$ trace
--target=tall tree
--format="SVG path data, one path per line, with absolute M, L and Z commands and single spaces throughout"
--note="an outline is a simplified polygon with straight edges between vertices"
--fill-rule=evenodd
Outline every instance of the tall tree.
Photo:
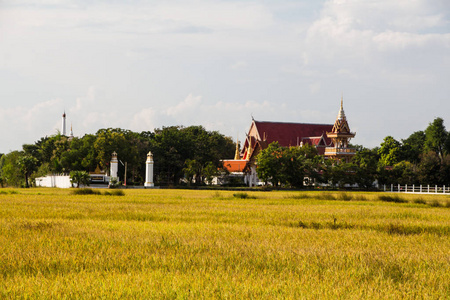
M 365 148 L 360 148 L 360 149 L 353 158 L 351 163 L 355 165 L 355 173 L 354 175 L 355 181 L 359 186 L 359 187 L 364 189 L 368 189 L 372 187 L 375 181 L 378 174 L 377 169 L 378 160 L 378 156 L 376 151 Z
M 382 165 L 387 166 L 392 166 L 397 163 L 399 162 L 401 154 L 401 143 L 396 140 L 391 136 L 387 136 L 383 141 L 380 146 L 378 153 L 380 156 L 380 161 Z
M 2 174 L 2 178 L 7 185 L 10 186 L 20 187 L 24 181 L 23 173 L 21 172 L 21 168 L 19 164 L 19 159 L 22 155 L 22 153 L 18 151 L 14 151 L 2 156 L 0 160 L 0 166 Z
M 38 160 L 34 157 L 30 155 L 21 155 L 18 160 L 18 164 L 25 177 L 25 185 L 27 189 L 29 186 L 29 180 L 28 180 L 30 176 L 37 168 L 37 166 Z
M 439 157 L 442 163 L 444 156 L 447 152 L 446 146 L 449 135 L 445 128 L 443 119 L 438 117 L 433 122 L 429 124 L 425 131 L 425 151 L 434 151 Z
M 282 165 L 280 161 L 283 153 L 283 149 L 278 142 L 273 142 L 265 149 L 261 150 L 257 157 L 257 173 L 259 178 L 266 182 L 271 182 L 273 186 L 278 186 L 279 183 L 283 183 Z
M 420 160 L 420 155 L 424 152 L 425 136 L 425 132 L 423 131 L 417 131 L 413 133 L 406 139 L 402 140 L 402 160 L 406 160 L 411 162 L 414 163 L 418 163 Z

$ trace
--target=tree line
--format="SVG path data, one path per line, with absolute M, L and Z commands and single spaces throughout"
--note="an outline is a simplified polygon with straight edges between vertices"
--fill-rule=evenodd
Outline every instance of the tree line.
M 0 186 L 28 186 L 34 182 L 34 178 L 50 174 L 67 173 L 74 171 L 94 171 L 98 167 L 103 170 L 108 170 L 112 152 L 116 151 L 122 163 L 127 162 L 127 184 L 142 185 L 145 179 L 145 161 L 147 153 L 151 151 L 155 157 L 154 172 L 156 184 L 163 186 L 177 185 L 181 183 L 189 183 L 203 184 L 210 181 L 222 167 L 221 159 L 234 157 L 235 145 L 231 139 L 215 131 L 208 131 L 201 126 L 171 126 L 139 133 L 117 128 L 100 129 L 94 134 L 87 134 L 80 138 L 71 139 L 58 133 L 49 137 L 44 137 L 32 144 L 24 144 L 21 151 L 14 151 L 0 156 Z M 275 186 L 299 188 L 312 183 L 330 183 L 334 186 L 356 185 L 369 190 L 377 180 L 379 184 L 432 184 L 445 185 L 450 183 L 450 133 L 445 129 L 443 118 L 436 118 L 426 129 L 412 133 L 408 138 L 399 141 L 390 136 L 385 137 L 380 146 L 372 149 L 356 146 L 357 151 L 350 163 L 338 163 L 320 156 L 314 147 L 306 145 L 302 147 L 281 147 L 276 141 L 257 155 L 257 170 L 259 178 Z M 123 165 L 119 163 L 119 176 L 123 181 L 125 169 Z
M 342 187 L 356 184 L 361 188 L 370 189 L 376 181 L 380 184 L 426 184 L 450 185 L 450 133 L 445 129 L 443 118 L 436 118 L 425 130 L 412 133 L 408 138 L 399 141 L 390 136 L 385 137 L 380 146 L 371 149 L 360 146 L 353 146 L 358 150 L 350 163 L 337 162 L 319 155 L 314 147 L 309 146 L 297 147 L 281 147 L 276 141 L 257 155 L 257 172 L 259 178 L 275 186 L 281 185 L 287 187 L 299 188 L 312 183 L 324 183 Z
M 223 135 L 216 131 L 208 131 L 201 126 L 171 126 L 153 130 L 154 132 L 146 131 L 138 133 L 133 131 L 116 128 L 100 129 L 94 134 L 87 134 L 80 138 L 75 137 L 71 139 L 59 133 L 48 137 L 44 137 L 32 144 L 24 144 L 21 151 L 14 151 L 0 156 L 0 184 L 11 186 L 28 186 L 32 183 L 34 178 L 51 174 L 69 173 L 73 171 L 95 171 L 97 167 L 105 171 L 109 170 L 111 155 L 115 150 L 122 163 L 127 163 L 127 185 L 143 184 L 145 177 L 145 162 L 147 154 L 150 150 L 155 158 L 154 169 L 155 183 L 162 185 L 178 185 L 183 177 L 187 183 L 194 182 L 201 184 L 214 175 L 221 166 L 220 160 L 227 157 L 233 157 L 235 148 L 232 139 Z M 123 165 L 119 163 L 119 176 L 123 181 L 125 169 Z

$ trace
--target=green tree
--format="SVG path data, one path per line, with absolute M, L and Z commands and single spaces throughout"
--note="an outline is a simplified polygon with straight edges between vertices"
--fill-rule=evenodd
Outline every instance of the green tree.
M 22 155 L 22 153 L 18 151 L 13 151 L 9 153 L 2 156 L 0 160 L 0 167 L 2 172 L 2 176 L 5 183 L 10 186 L 20 187 L 24 181 L 24 177 L 19 164 L 19 159 Z
M 204 180 L 207 176 L 207 167 L 211 162 L 216 169 L 221 167 L 220 159 L 234 156 L 234 144 L 232 140 L 215 131 L 211 132 L 207 131 L 201 126 L 193 126 L 187 127 L 173 126 L 171 127 L 164 127 L 161 129 L 156 129 L 149 146 L 154 154 L 155 160 L 155 176 L 160 183 L 167 184 L 178 184 L 181 178 L 185 175 L 191 180 L 195 177 L 196 184 L 203 184 Z
M 399 162 L 401 155 L 401 143 L 396 140 L 391 136 L 387 136 L 383 141 L 381 144 L 380 148 L 378 149 L 378 153 L 380 156 L 380 163 L 384 166 L 392 166 L 397 163 Z
M 418 163 L 420 160 L 420 155 L 424 152 L 425 136 L 425 132 L 423 131 L 417 131 L 412 134 L 406 139 L 402 140 L 402 159 L 405 160 L 409 161 L 413 163 Z
M 193 183 L 192 182 L 196 174 L 200 172 L 201 166 L 196 160 L 191 159 L 187 159 L 185 162 L 185 168 L 183 168 L 184 173 L 189 185 Z
M 89 185 L 90 181 L 90 176 L 88 172 L 84 171 L 71 171 L 69 177 L 70 175 L 70 180 L 73 186 L 75 184 L 78 189 L 81 185 Z
M 281 165 L 280 173 L 281 171 L 280 181 L 293 187 L 298 188 L 303 187 L 304 180 L 306 172 L 305 173 L 306 163 L 306 153 L 305 149 L 301 149 L 304 147 L 290 147 L 288 148 L 282 148 L 281 155 L 279 158 Z
M 440 170 L 441 166 L 441 160 L 436 152 L 431 151 L 421 155 L 421 160 L 418 166 L 418 178 L 421 184 L 441 184 L 441 181 L 439 175 Z
M 161 184 L 165 184 L 169 185 L 174 184 L 178 184 L 180 179 L 184 174 L 183 169 L 188 158 L 194 159 L 188 155 L 188 143 L 178 126 L 172 126 L 170 127 L 164 127 L 161 129 L 155 129 L 155 135 L 151 142 L 150 146 L 155 159 L 154 169 L 155 175 L 155 180 Z
M 431 151 L 435 152 L 439 157 L 442 163 L 444 156 L 447 152 L 446 146 L 448 142 L 448 137 L 449 135 L 445 128 L 443 118 L 436 118 L 433 122 L 429 124 L 425 131 L 425 143 L 424 147 L 426 152 Z
M 27 189 L 29 186 L 29 180 L 28 180 L 30 176 L 37 168 L 37 166 L 38 160 L 34 157 L 30 155 L 23 155 L 18 158 L 18 164 L 20 168 L 20 169 L 23 173 L 25 178 L 25 185 Z
M 393 166 L 393 170 L 392 170 L 394 178 L 398 179 L 397 180 L 396 183 L 399 184 L 416 184 L 420 181 L 418 181 L 418 176 L 416 168 L 416 165 L 408 161 L 401 161 Z
M 208 162 L 204 168 L 203 171 L 203 173 L 205 177 L 206 182 L 210 185 L 212 184 L 212 181 L 214 177 L 219 175 L 220 174 L 219 170 L 216 165 L 212 162 Z
M 267 182 L 271 182 L 273 186 L 278 186 L 279 183 L 282 183 L 283 174 L 282 173 L 282 168 L 281 159 L 283 150 L 278 142 L 272 142 L 267 148 L 260 151 L 257 156 L 257 173 L 259 178 L 267 183 Z
M 375 181 L 377 177 L 378 173 L 377 171 L 378 167 L 378 156 L 376 150 L 372 150 L 365 148 L 360 148 L 352 159 L 352 163 L 355 167 L 355 174 L 354 178 L 359 187 L 363 189 L 370 189 Z

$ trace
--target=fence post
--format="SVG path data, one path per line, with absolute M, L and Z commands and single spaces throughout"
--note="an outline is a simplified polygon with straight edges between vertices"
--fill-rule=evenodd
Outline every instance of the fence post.
M 428 194 L 430 191 L 430 186 L 428 184 Z
M 384 183 L 384 192 L 386 192 L 386 185 Z
M 415 191 L 415 184 L 413 184 L 412 192 L 414 193 Z
M 436 195 L 438 191 L 437 189 L 437 185 L 435 185 L 435 191 Z
M 401 191 L 400 184 L 398 184 L 398 192 L 400 192 Z
M 446 189 L 444 184 L 443 188 L 443 192 L 445 195 L 446 191 L 445 189 Z
M 407 183 L 406 185 L 405 183 L 405 193 L 407 193 L 408 187 Z
M 422 193 L 422 185 L 420 185 L 420 193 Z
M 393 184 L 391 184 L 391 192 L 393 192 Z

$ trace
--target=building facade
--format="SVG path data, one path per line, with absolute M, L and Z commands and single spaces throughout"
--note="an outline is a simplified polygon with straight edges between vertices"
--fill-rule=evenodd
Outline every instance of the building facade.
M 246 184 L 253 187 L 259 183 L 256 170 L 257 166 L 256 158 L 259 152 L 267 147 L 273 142 L 278 142 L 281 147 L 301 147 L 307 144 L 313 146 L 317 149 L 319 155 L 323 155 L 327 159 L 333 159 L 337 163 L 342 162 L 349 162 L 357 150 L 349 147 L 349 140 L 355 136 L 350 130 L 343 108 L 343 99 L 341 99 L 341 106 L 336 120 L 334 124 L 319 124 L 299 123 L 277 122 L 257 121 L 253 119 L 247 134 L 241 150 L 236 152 L 234 160 L 223 160 L 224 168 L 231 173 L 242 172 Z

